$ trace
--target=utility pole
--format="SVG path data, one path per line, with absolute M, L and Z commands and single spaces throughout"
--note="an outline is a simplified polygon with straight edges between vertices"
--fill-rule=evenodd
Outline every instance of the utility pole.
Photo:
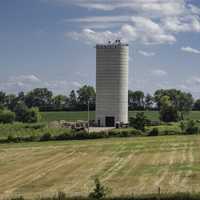
M 90 112 L 89 114 L 90 110 L 90 104 L 89 106 L 90 102 L 88 98 L 88 134 L 89 132 L 89 128 L 90 116 Z

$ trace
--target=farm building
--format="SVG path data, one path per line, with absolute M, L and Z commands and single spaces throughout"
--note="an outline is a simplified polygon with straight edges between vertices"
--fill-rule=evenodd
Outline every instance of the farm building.
M 128 124 L 128 64 L 129 48 L 128 44 L 121 43 L 121 40 L 117 40 L 113 43 L 109 42 L 108 44 L 97 44 L 96 47 L 96 121 L 99 126 L 114 127 L 119 124 Z

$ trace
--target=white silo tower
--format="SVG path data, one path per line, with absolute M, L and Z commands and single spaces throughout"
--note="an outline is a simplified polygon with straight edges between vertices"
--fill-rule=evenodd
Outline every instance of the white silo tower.
M 99 126 L 114 127 L 119 123 L 128 124 L 128 63 L 129 49 L 128 44 L 121 43 L 120 40 L 116 40 L 115 43 L 101 44 L 96 44 L 96 121 Z

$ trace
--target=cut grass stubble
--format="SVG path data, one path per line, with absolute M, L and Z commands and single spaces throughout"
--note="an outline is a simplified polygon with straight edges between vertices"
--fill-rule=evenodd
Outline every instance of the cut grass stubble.
M 199 181 L 200 175 L 200 136 L 161 136 L 163 137 L 145 138 L 132 138 L 106 139 L 87 141 L 51 142 L 37 143 L 9 144 L 0 145 L 0 191 L 1 197 L 6 197 L 20 195 L 27 197 L 50 196 L 54 194 L 58 191 L 64 191 L 68 196 L 87 195 L 93 186 L 93 181 L 96 176 L 107 186 L 112 188 L 112 195 L 117 196 L 124 195 L 156 193 L 159 186 L 163 192 L 171 193 L 180 192 L 200 192 L 200 185 Z

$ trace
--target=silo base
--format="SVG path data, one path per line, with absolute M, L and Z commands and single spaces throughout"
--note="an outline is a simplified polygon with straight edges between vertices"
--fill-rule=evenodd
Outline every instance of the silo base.
M 124 124 L 128 124 L 127 120 L 126 122 L 123 122 L 117 121 L 115 116 L 106 116 L 104 117 L 99 117 L 96 119 L 96 123 L 98 127 L 118 127 Z
M 98 127 L 115 127 L 116 126 L 115 117 L 113 116 L 105 116 L 107 117 L 102 117 L 97 119 L 96 121 L 98 125 Z

